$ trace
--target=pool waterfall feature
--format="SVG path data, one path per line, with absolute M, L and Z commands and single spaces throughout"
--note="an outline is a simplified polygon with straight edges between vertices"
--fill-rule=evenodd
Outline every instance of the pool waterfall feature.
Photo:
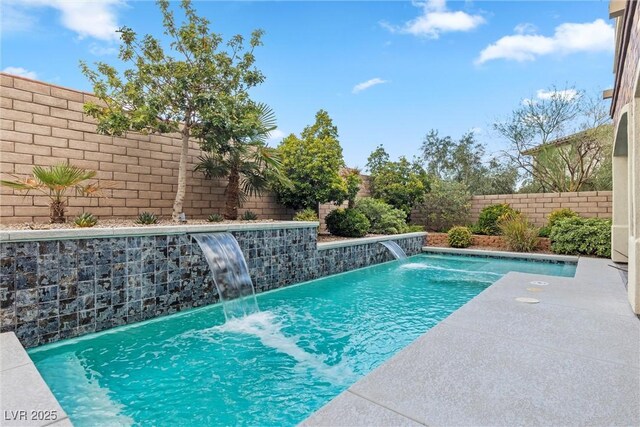
M 396 242 L 392 241 L 383 241 L 379 243 L 386 248 L 387 248 L 396 260 L 400 260 L 405 259 L 407 258 L 407 254 L 405 252 Z
M 410 256 L 419 253 L 423 246 L 426 233 L 411 233 L 323 243 L 317 243 L 317 222 L 291 222 L 281 222 L 105 228 L 0 231 L 0 332 L 14 332 L 23 346 L 30 348 L 217 303 L 221 299 L 202 248 L 190 235 L 229 232 L 234 236 L 244 256 L 256 294 L 319 278 L 393 260 L 388 250 L 377 243 L 383 240 L 395 240 Z
M 218 291 L 219 298 L 222 304 L 226 320 L 244 317 L 251 314 L 259 312 L 254 287 L 245 258 L 236 238 L 229 232 L 201 234 L 192 234 L 191 236 L 199 245 L 211 270 L 214 283 Z

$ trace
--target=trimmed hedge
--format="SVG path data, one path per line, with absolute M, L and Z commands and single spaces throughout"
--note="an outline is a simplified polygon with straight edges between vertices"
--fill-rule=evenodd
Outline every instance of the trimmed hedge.
M 554 253 L 572 255 L 586 255 L 602 257 L 611 257 L 611 227 L 612 223 L 611 219 L 590 218 L 572 217 L 558 220 L 554 225 L 550 234 L 551 244 L 551 248 Z
M 369 220 L 361 213 L 353 209 L 345 209 L 339 208 L 332 211 L 326 216 L 325 221 L 327 228 L 331 234 L 344 237 L 363 237 L 368 233 L 370 226 Z

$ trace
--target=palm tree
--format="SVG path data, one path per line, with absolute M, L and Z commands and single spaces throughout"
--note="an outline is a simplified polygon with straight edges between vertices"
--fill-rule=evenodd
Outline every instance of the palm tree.
M 27 194 L 32 191 L 39 192 L 49 197 L 50 201 L 50 218 L 52 223 L 64 223 L 66 220 L 65 215 L 66 207 L 66 203 L 69 197 L 68 192 L 73 191 L 76 195 L 91 196 L 95 196 L 100 195 L 100 187 L 98 182 L 84 183 L 96 177 L 96 172 L 87 170 L 63 163 L 45 168 L 38 166 L 34 166 L 32 173 L 33 177 L 21 179 L 15 175 L 16 181 L 0 180 L 1 185 L 7 186 L 19 191 L 25 191 Z
M 224 118 L 215 123 L 209 122 L 204 124 L 201 131 L 202 145 L 205 154 L 199 157 L 200 162 L 195 169 L 204 173 L 206 178 L 228 178 L 228 183 L 225 190 L 226 199 L 224 214 L 225 219 L 235 220 L 238 216 L 238 208 L 251 196 L 258 196 L 270 188 L 271 183 L 275 180 L 282 182 L 287 181 L 280 171 L 281 163 L 277 151 L 266 144 L 267 138 L 276 127 L 274 113 L 267 105 L 248 102 L 236 109 L 236 114 L 227 113 Z

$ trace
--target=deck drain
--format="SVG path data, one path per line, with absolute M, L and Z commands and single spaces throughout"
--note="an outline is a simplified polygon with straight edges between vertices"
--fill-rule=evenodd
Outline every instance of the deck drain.
M 526 288 L 526 290 L 533 292 L 541 292 L 543 289 L 535 287 L 528 287 L 530 288 Z
M 530 284 L 537 286 L 545 286 L 549 285 L 549 283 L 544 281 L 531 281 Z
M 519 297 L 515 299 L 517 300 L 516 301 L 524 303 L 533 304 L 539 303 L 540 302 L 538 299 L 526 297 Z

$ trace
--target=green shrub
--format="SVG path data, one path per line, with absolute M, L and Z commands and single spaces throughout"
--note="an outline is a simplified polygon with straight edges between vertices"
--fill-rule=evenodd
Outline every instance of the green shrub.
M 557 254 L 580 255 L 590 255 L 609 258 L 611 254 L 611 219 L 571 217 L 558 220 L 553 227 L 550 235 L 552 251 Z
M 561 208 L 551 212 L 548 217 L 548 220 L 546 225 L 540 229 L 539 233 L 539 237 L 549 237 L 551 233 L 553 227 L 559 220 L 567 218 L 571 218 L 580 217 L 577 213 L 572 210 L 568 208 Z
M 250 221 L 257 220 L 258 218 L 257 214 L 249 210 L 248 210 L 244 212 L 241 217 L 241 220 L 246 221 Z
M 368 220 L 370 224 L 369 233 L 380 234 L 396 234 L 405 232 L 408 228 L 406 221 L 406 212 L 395 208 L 389 204 L 379 199 L 367 197 L 359 199 L 356 203 L 355 210 L 365 216 Z
M 209 215 L 207 219 L 210 222 L 221 222 L 225 219 L 224 218 L 221 214 L 215 213 L 210 215 Z
M 423 232 L 425 231 L 425 227 L 421 225 L 413 224 L 408 224 L 406 230 L 405 228 L 404 233 L 419 232 Z
M 539 237 L 548 238 L 550 234 L 551 230 L 551 227 L 548 225 L 545 226 L 540 228 L 538 234 Z
M 518 213 L 508 213 L 501 216 L 498 223 L 499 228 L 507 244 L 508 249 L 517 252 L 530 252 L 535 250 L 539 243 L 539 230 L 527 219 L 522 215 Z
M 137 218 L 136 223 L 141 224 L 149 225 L 151 224 L 155 224 L 159 221 L 156 215 L 150 212 L 144 212 L 140 213 Z
M 362 237 L 366 235 L 370 227 L 369 221 L 366 216 L 354 209 L 343 209 L 339 208 L 332 211 L 326 216 L 325 221 L 327 228 L 331 234 L 338 236 L 351 237 Z
M 478 230 L 478 234 L 499 235 L 500 231 L 498 223 L 499 218 L 506 214 L 518 213 L 507 204 L 495 204 L 487 206 L 481 210 L 477 224 Z
M 447 231 L 452 227 L 459 224 L 463 224 L 467 222 L 470 214 L 471 204 L 471 196 L 465 184 L 451 181 L 434 180 L 431 185 L 431 189 L 424 197 L 424 201 L 418 208 L 419 214 L 428 230 L 437 231 Z
M 315 210 L 310 208 L 306 208 L 296 213 L 293 218 L 294 221 L 319 221 L 318 215 L 317 214 Z
M 472 243 L 472 233 L 468 227 L 461 226 L 457 226 L 450 229 L 447 234 L 449 246 L 456 248 L 465 248 L 469 247 Z
M 560 220 L 567 218 L 575 218 L 580 216 L 572 210 L 568 208 L 562 208 L 553 211 L 549 214 L 548 219 L 547 225 L 549 228 L 549 233 L 554 225 Z
M 91 213 L 85 212 L 75 218 L 74 222 L 77 227 L 86 228 L 95 226 L 97 223 L 97 218 L 93 215 Z

